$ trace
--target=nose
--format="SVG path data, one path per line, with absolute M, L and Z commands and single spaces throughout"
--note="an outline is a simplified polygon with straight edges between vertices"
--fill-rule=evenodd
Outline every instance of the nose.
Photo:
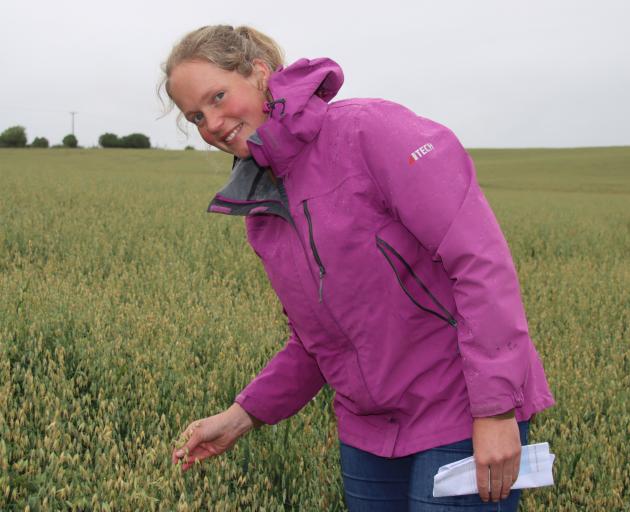
M 223 119 L 219 112 L 214 109 L 208 108 L 203 111 L 204 117 L 204 122 L 205 128 L 209 134 L 217 136 L 220 132 L 223 123 Z

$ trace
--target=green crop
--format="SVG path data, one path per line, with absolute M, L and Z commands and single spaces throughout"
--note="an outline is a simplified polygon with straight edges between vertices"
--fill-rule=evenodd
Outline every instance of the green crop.
M 283 344 L 287 330 L 281 309 L 257 258 L 246 242 L 242 218 L 206 214 L 207 204 L 229 174 L 230 158 L 217 153 L 147 150 L 2 150 L 0 159 L 0 510 L 182 510 L 325 511 L 344 510 L 331 391 L 327 387 L 293 419 L 249 433 L 226 455 L 198 464 L 184 475 L 171 462 L 171 450 L 189 422 L 222 411 Z M 480 182 L 508 239 L 519 275 L 530 328 L 558 405 L 535 418 L 530 432 L 531 442 L 548 441 L 556 457 L 555 486 L 525 492 L 521 509 L 529 511 L 595 511 L 630 510 L 629 421 L 630 201 L 630 148 L 558 150 L 472 150 Z

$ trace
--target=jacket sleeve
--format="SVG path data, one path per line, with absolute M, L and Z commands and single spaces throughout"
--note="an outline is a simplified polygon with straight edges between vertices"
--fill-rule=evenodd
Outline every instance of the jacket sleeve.
M 290 321 L 289 320 L 290 336 L 284 348 L 274 356 L 266 366 L 235 399 L 246 411 L 261 421 L 268 424 L 274 424 L 295 414 L 311 400 L 324 385 L 325 381 L 314 358 L 307 353 Z
M 516 272 L 507 244 L 496 219 L 477 182 L 473 162 L 452 132 L 443 126 L 418 116 L 400 105 L 384 101 L 376 101 L 363 107 L 356 119 L 359 144 L 368 171 L 380 192 L 384 205 L 417 239 L 431 253 L 433 261 L 440 261 L 452 281 L 456 309 L 458 344 L 473 417 L 493 416 L 523 405 L 523 389 L 529 368 L 530 340 Z

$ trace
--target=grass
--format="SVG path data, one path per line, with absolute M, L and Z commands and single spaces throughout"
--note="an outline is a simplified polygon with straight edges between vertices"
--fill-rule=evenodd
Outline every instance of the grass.
M 0 150 L 0 505 L 0 510 L 270 510 L 344 510 L 330 389 L 325 388 L 301 413 L 275 427 L 266 427 L 243 438 L 231 452 L 183 475 L 169 462 L 172 442 L 190 421 L 220 412 L 282 345 L 287 332 L 280 306 L 256 257 L 245 241 L 242 219 L 204 213 L 210 198 L 226 179 L 231 159 L 217 153 L 146 150 L 4 150 Z M 535 419 L 531 432 L 532 442 L 547 440 L 556 454 L 555 486 L 524 493 L 522 511 L 629 510 L 630 467 L 628 391 L 630 384 L 628 353 L 630 290 L 630 147 L 556 150 L 472 150 L 479 179 L 508 239 L 519 275 L 531 333 L 539 351 L 558 405 Z

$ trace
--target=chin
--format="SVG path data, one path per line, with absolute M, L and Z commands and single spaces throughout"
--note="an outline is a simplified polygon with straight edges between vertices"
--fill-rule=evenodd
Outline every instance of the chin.
M 241 159 L 247 158 L 251 156 L 251 154 L 248 148 L 244 148 L 234 149 L 231 153 Z
M 251 155 L 249 148 L 246 143 L 244 147 L 241 145 L 231 146 L 210 144 L 214 147 L 228 154 L 230 154 L 242 159 L 250 157 Z

